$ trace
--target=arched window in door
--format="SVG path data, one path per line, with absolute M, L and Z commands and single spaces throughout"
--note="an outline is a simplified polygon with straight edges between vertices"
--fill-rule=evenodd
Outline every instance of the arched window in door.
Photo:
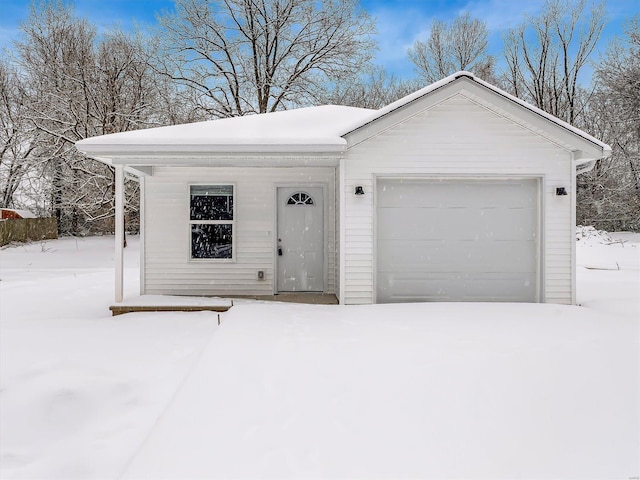
M 287 206 L 297 206 L 314 205 L 314 201 L 312 197 L 308 194 L 304 192 L 296 192 L 291 195 L 287 201 Z

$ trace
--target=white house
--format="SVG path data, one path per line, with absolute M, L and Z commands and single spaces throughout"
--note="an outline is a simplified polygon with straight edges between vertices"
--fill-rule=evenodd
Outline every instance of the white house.
M 141 188 L 141 293 L 152 294 L 195 295 L 273 295 L 282 292 L 334 292 L 342 304 L 418 301 L 486 301 L 575 303 L 575 205 L 576 175 L 593 167 L 598 159 L 611 155 L 609 146 L 466 72 L 459 72 L 377 111 L 332 105 L 99 136 L 76 143 L 80 151 L 116 167 L 117 211 L 122 212 L 122 186 L 124 170 L 139 177 Z M 122 300 L 122 242 L 117 239 L 116 300 Z M 117 238 L 123 236 L 122 214 L 117 214 Z

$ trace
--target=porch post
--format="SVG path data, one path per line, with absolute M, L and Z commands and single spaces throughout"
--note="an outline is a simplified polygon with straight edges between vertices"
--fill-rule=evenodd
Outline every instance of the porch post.
M 346 266 L 345 268 L 346 250 L 345 246 L 346 240 L 346 235 L 345 231 L 346 223 L 346 203 L 345 178 L 346 174 L 345 165 L 345 160 L 344 155 L 340 158 L 339 165 L 339 180 L 338 184 L 339 194 L 338 196 L 339 206 L 339 287 L 338 298 L 339 304 L 344 305 L 345 301 L 345 293 L 346 289 L 345 284 L 345 278 Z
M 115 169 L 115 302 L 120 303 L 123 299 L 123 265 L 124 231 L 124 166 L 116 164 Z
M 577 174 L 575 154 L 573 151 L 571 154 L 571 184 L 570 188 L 571 202 L 570 206 L 571 210 L 570 240 L 571 244 L 571 305 L 577 305 L 577 278 L 576 243 L 577 197 Z

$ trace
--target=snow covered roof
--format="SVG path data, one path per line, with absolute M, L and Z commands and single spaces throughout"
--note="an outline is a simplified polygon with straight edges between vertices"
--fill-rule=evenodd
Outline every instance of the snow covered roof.
M 173 152 L 188 153 L 216 152 L 233 153 L 277 152 L 322 152 L 343 151 L 346 146 L 346 140 L 340 136 L 347 126 L 360 123 L 364 119 L 370 117 L 374 110 L 352 107 L 329 105 L 238 117 L 133 131 L 100 136 L 81 140 L 75 144 L 79 150 L 90 155 L 104 155 L 125 153 L 169 153 Z
M 580 161 L 593 163 L 597 158 L 610 156 L 611 149 L 608 145 L 575 127 L 478 78 L 470 72 L 460 71 L 398 100 L 378 110 L 331 105 L 303 108 L 278 112 L 238 117 L 119 133 L 88 138 L 76 143 L 77 148 L 87 155 L 107 161 L 116 157 L 140 157 L 170 155 L 236 154 L 313 153 L 327 154 L 344 152 L 348 145 L 346 136 L 412 103 L 463 78 L 467 79 L 506 99 L 510 105 L 517 105 L 517 112 L 504 115 L 518 122 L 523 108 L 542 122 L 534 131 L 547 137 L 548 122 L 554 124 L 568 135 L 567 147 L 573 147 L 576 141 L 575 136 L 591 144 L 589 157 Z
M 37 218 L 36 215 L 31 212 L 32 211 L 22 209 L 2 208 L 1 211 L 6 212 L 10 212 L 16 214 L 20 217 L 24 219 L 29 218 Z

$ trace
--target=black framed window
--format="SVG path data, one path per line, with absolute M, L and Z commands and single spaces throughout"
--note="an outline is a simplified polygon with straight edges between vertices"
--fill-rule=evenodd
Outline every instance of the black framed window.
M 190 185 L 190 229 L 191 243 L 190 250 L 192 259 L 234 259 L 233 243 L 235 215 L 234 210 L 234 185 Z
M 290 196 L 287 202 L 287 206 L 313 205 L 315 204 L 313 199 L 310 195 L 305 192 L 296 192 Z

